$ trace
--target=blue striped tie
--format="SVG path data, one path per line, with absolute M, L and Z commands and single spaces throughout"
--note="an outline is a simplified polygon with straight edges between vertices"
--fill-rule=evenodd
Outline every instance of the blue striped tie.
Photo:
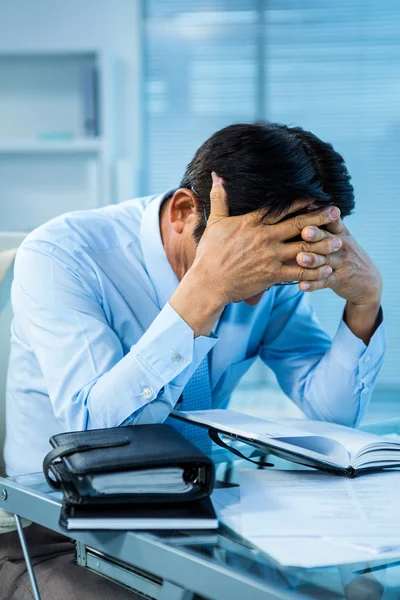
M 207 410 L 212 409 L 212 399 L 208 360 L 208 356 L 206 356 L 195 371 L 186 385 L 183 391 L 182 398 L 182 403 L 179 409 L 184 411 Z M 201 450 L 206 453 L 211 452 L 211 441 L 208 435 L 208 430 L 182 422 L 175 419 L 170 419 L 178 430 Z

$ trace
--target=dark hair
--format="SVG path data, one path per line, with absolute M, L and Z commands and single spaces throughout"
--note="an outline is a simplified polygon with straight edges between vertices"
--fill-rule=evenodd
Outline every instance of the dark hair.
M 192 189 L 202 203 L 207 217 L 210 209 L 211 172 L 214 171 L 223 178 L 231 216 L 240 215 L 259 209 L 261 218 L 278 217 L 298 198 L 311 198 L 321 203 L 334 204 L 339 207 L 343 216 L 349 215 L 354 207 L 354 194 L 349 175 L 342 156 L 335 151 L 331 144 L 322 141 L 313 134 L 298 127 L 291 127 L 279 124 L 262 122 L 254 124 L 237 124 L 229 126 L 213 134 L 197 151 L 187 168 L 180 187 Z M 194 235 L 198 242 L 206 226 L 204 214 L 202 210 Z

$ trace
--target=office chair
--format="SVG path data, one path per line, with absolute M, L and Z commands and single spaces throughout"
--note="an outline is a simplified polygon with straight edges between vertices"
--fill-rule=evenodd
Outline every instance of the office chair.
M 12 313 L 10 303 L 11 286 L 13 277 L 13 265 L 16 252 L 16 248 L 0 250 L 0 329 L 1 333 L 0 354 L 0 448 L 3 446 L 5 425 L 4 421 L 5 409 L 5 385 L 9 351 L 10 326 L 12 317 Z M 32 523 L 26 519 L 22 519 L 17 515 L 13 515 L 0 508 L 0 534 L 17 530 L 24 556 L 35 600 L 40 600 L 40 596 L 27 545 L 24 531 L 24 527 L 28 526 Z M 7 244 L 13 245 L 22 241 L 24 234 L 2 234 L 0 242 L 0 248 Z M 2 453 L 0 449 L 0 471 L 3 469 Z

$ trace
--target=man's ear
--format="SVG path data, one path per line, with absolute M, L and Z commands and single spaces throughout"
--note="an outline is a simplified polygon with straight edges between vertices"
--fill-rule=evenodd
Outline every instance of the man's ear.
M 169 217 L 171 225 L 175 232 L 181 234 L 186 224 L 191 222 L 195 223 L 197 219 L 200 208 L 200 203 L 197 197 L 192 190 L 185 188 L 179 188 L 174 194 L 171 199 L 169 209 Z

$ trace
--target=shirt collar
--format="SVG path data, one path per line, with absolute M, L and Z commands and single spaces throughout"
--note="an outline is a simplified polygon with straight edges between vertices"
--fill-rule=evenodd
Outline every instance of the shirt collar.
M 172 189 L 157 197 L 149 203 L 145 209 L 141 223 L 140 234 L 140 238 L 146 269 L 155 290 L 160 309 L 168 302 L 178 285 L 179 281 L 172 268 L 167 258 L 162 242 L 160 227 L 160 209 L 164 200 L 172 196 L 176 190 Z

